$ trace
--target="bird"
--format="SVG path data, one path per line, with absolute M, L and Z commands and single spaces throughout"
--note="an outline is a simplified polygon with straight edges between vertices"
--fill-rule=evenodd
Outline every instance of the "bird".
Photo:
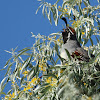
M 60 56 L 65 59 L 68 59 L 68 54 L 67 56 L 66 49 L 68 51 L 71 56 L 71 57 L 76 59 L 76 58 L 81 61 L 89 62 L 90 58 L 88 55 L 88 51 L 87 51 L 81 47 L 81 46 L 78 40 L 77 41 L 76 32 L 71 26 L 70 28 L 67 24 L 67 21 L 65 17 L 62 17 L 64 18 L 60 18 L 65 22 L 66 26 L 66 27 L 67 28 L 63 29 L 62 33 L 63 43 L 62 47 L 60 51 Z M 91 57 L 94 57 L 93 53 L 92 55 L 91 53 Z

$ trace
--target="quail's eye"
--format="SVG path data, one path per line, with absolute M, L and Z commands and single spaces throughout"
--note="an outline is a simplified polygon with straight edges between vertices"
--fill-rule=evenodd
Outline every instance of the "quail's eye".
M 66 30 L 67 34 L 69 31 L 67 28 Z

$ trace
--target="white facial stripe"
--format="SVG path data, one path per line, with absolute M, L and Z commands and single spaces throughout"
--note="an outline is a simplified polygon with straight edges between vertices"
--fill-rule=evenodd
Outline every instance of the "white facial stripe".
M 70 38 L 70 31 L 68 34 L 68 42 Z
M 72 34 L 74 35 L 75 34 L 71 31 L 69 27 L 67 27 Z

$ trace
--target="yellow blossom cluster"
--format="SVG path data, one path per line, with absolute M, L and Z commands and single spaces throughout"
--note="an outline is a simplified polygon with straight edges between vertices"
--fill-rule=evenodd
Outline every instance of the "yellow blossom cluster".
M 13 94 L 9 94 L 9 96 L 5 96 L 5 100 L 11 100 L 15 97 L 15 93 L 11 93 Z
M 71 24 L 75 27 L 78 27 L 80 25 L 81 21 L 79 20 L 75 21 Z
M 82 96 L 82 100 L 93 100 L 92 97 L 88 97 L 84 95 Z
M 33 86 L 27 85 L 29 86 L 25 87 L 23 91 L 25 91 L 29 90 L 33 88 Z
M 39 60 L 39 67 L 41 70 L 42 71 L 46 71 L 46 67 L 47 67 L 45 62 L 44 59 L 45 58 L 43 58 Z
M 51 40 L 50 36 L 48 39 L 49 40 Z
M 86 32 L 82 32 L 82 35 L 86 34 L 84 33 Z
M 66 13 L 68 16 L 68 8 L 64 8 L 63 12 L 64 16 Z
M 51 40 L 55 42 L 53 43 L 57 43 L 57 42 L 61 44 L 64 42 L 60 39 L 61 38 L 55 39 L 57 38 L 55 34 L 53 37 L 48 37 L 48 40 L 51 41 Z
M 42 64 L 40 66 L 39 64 L 39 68 L 42 70 L 40 71 L 46 71 L 46 69 L 45 69 L 43 64 Z
M 39 78 L 34 77 L 34 79 L 33 77 L 29 83 L 28 82 L 29 86 L 31 83 L 32 85 L 35 84 L 38 79 Z
M 28 73 L 28 71 L 25 71 L 21 74 L 24 74 L 25 77 Z
M 32 92 L 29 92 L 29 95 L 32 95 Z
M 47 83 L 50 83 L 51 86 L 55 86 L 57 82 L 57 79 L 50 77 L 49 76 L 46 80 Z
M 37 78 L 35 77 L 30 80 L 32 81 L 29 81 L 27 86 L 22 90 L 25 91 L 32 89 L 34 85 L 38 84 L 40 82 L 40 78 Z

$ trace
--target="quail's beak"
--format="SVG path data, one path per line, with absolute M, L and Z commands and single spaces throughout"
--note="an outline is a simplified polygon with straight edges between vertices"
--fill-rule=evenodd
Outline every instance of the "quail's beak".
M 66 33 L 66 29 L 62 29 L 64 33 L 65 31 Z

